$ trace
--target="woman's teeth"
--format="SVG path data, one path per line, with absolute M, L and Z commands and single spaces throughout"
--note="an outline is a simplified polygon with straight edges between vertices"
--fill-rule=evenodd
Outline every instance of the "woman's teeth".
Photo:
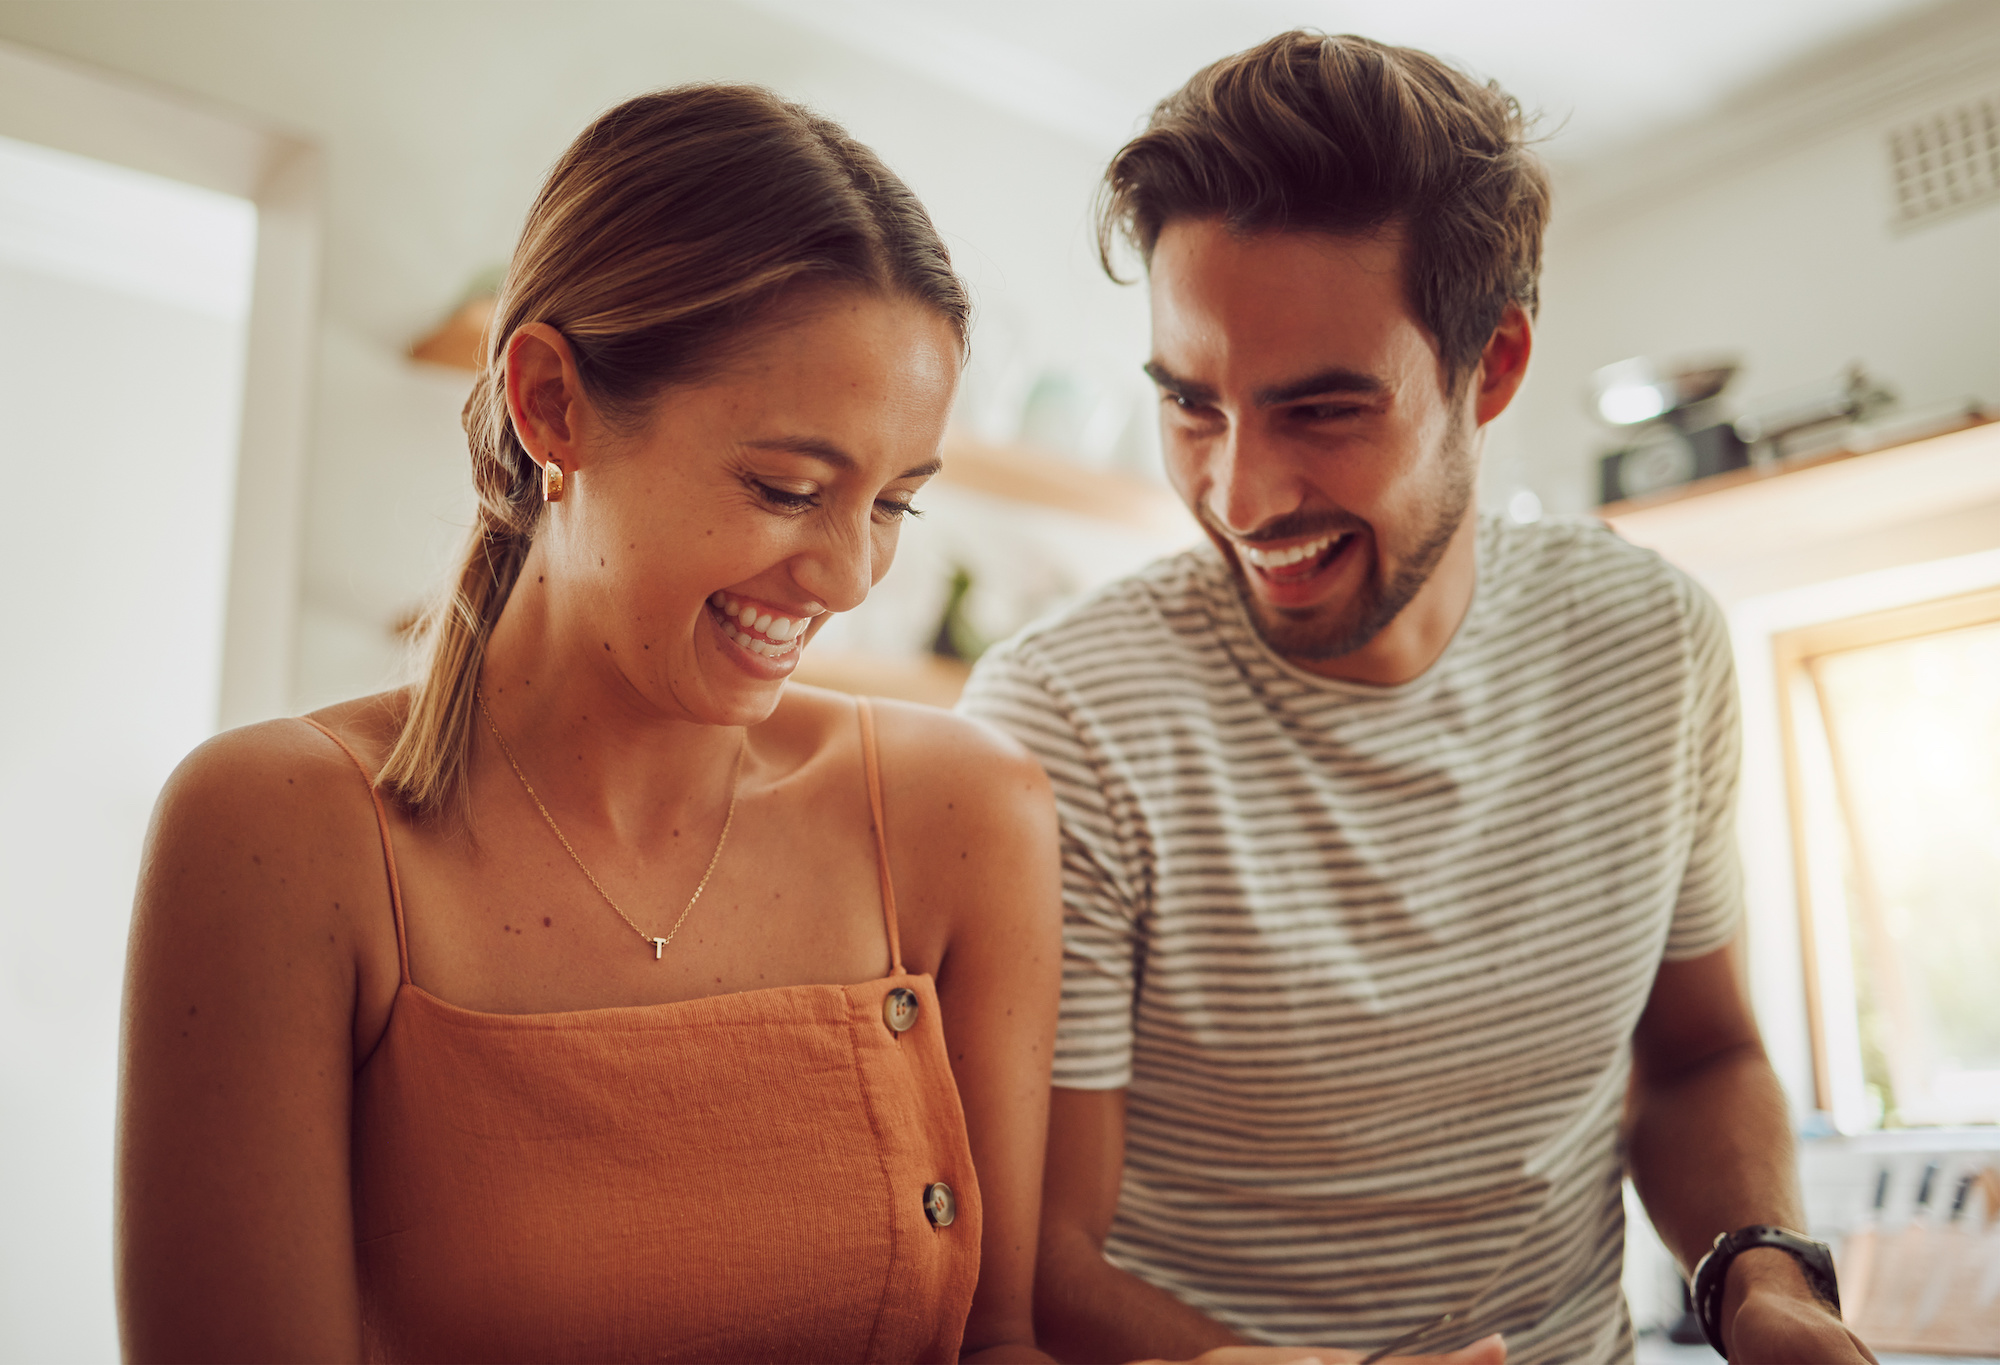
M 1246 544 L 1239 544 L 1238 550 L 1248 562 L 1261 569 L 1278 569 L 1319 557 L 1343 536 L 1326 536 L 1307 543 L 1272 551 L 1265 551 Z
M 708 600 L 718 614 L 722 629 L 729 638 L 753 654 L 769 658 L 782 657 L 797 649 L 803 642 L 802 637 L 812 618 L 808 616 L 793 618 L 771 612 L 718 591 Z

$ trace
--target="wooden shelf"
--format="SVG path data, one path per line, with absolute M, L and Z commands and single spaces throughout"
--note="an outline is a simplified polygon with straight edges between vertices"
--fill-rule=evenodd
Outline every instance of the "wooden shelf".
M 1773 568 L 1842 547 L 1851 555 L 1869 537 L 1898 526 L 1937 526 L 1949 518 L 1990 518 L 2000 514 L 2000 423 L 1984 418 L 1924 438 L 1870 452 L 1840 452 L 1756 477 L 1706 480 L 1677 496 L 1600 508 L 1602 519 L 1628 541 L 1656 550 L 1715 586 L 1727 578 L 1735 590 L 1748 591 L 1746 572 L 1771 589 Z M 1940 546 L 1932 557 L 1958 552 Z M 1866 567 L 1857 560 L 1848 573 Z
M 988 442 L 955 426 L 947 432 L 941 451 L 945 466 L 938 478 L 945 484 L 1084 517 L 1116 523 L 1139 532 L 1194 542 L 1201 534 L 1196 522 L 1170 487 L 1125 473 L 1088 468 L 1058 455 L 1019 445 Z
M 481 296 L 470 299 L 454 311 L 438 329 L 412 345 L 408 354 L 416 360 L 475 373 L 483 368 L 485 360 L 485 334 L 493 315 L 497 300 Z
M 1933 438 L 1984 426 L 2000 419 L 1977 411 L 1969 411 L 1957 417 L 1944 420 L 1920 430 L 1899 434 L 1893 440 L 1834 449 L 1724 472 L 1653 493 L 1598 506 L 1596 514 L 1611 523 L 1638 512 L 1746 485 L 1921 442 Z

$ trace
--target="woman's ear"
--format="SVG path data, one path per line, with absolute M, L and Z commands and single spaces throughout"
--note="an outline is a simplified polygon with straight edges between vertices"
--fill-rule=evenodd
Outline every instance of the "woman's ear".
M 565 470 L 573 472 L 580 467 L 578 440 L 585 401 L 572 349 L 560 332 L 545 323 L 528 323 L 516 330 L 508 341 L 503 361 L 505 368 L 505 393 L 510 419 L 521 446 L 539 466 L 553 455 Z

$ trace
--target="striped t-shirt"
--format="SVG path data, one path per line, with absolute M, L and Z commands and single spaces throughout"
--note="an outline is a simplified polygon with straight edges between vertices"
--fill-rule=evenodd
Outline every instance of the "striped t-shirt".
M 1107 1257 L 1246 1335 L 1274 1343 L 1369 1348 L 1451 1309 L 1459 1315 L 1425 1351 L 1506 1331 L 1512 1362 L 1629 1359 L 1633 1346 L 1620 1288 L 1624 1228 L 1617 1133 L 1630 1065 L 1630 1037 L 1661 961 L 1711 953 L 1731 940 L 1742 918 L 1732 823 L 1739 736 L 1727 634 L 1714 603 L 1677 571 L 1593 523 L 1478 526 L 1476 595 L 1443 657 L 1412 683 L 1380 688 L 1328 680 L 1290 666 L 1261 643 L 1220 555 L 1208 546 L 1166 559 L 987 653 L 960 708 L 1005 728 L 1039 756 L 1055 783 L 1063 837 L 1067 942 L 1056 1085 L 1128 1091 L 1126 1167 Z

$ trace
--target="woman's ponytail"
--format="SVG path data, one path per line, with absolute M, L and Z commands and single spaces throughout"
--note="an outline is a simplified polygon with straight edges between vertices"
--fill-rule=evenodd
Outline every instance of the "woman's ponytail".
M 467 756 L 485 647 L 527 557 L 541 512 L 537 470 L 518 441 L 506 408 L 503 367 L 491 361 L 479 375 L 463 412 L 477 495 L 476 521 L 447 592 L 434 603 L 421 626 L 426 658 L 401 732 L 378 777 L 379 785 L 413 813 L 425 818 L 464 805 L 467 799 Z

